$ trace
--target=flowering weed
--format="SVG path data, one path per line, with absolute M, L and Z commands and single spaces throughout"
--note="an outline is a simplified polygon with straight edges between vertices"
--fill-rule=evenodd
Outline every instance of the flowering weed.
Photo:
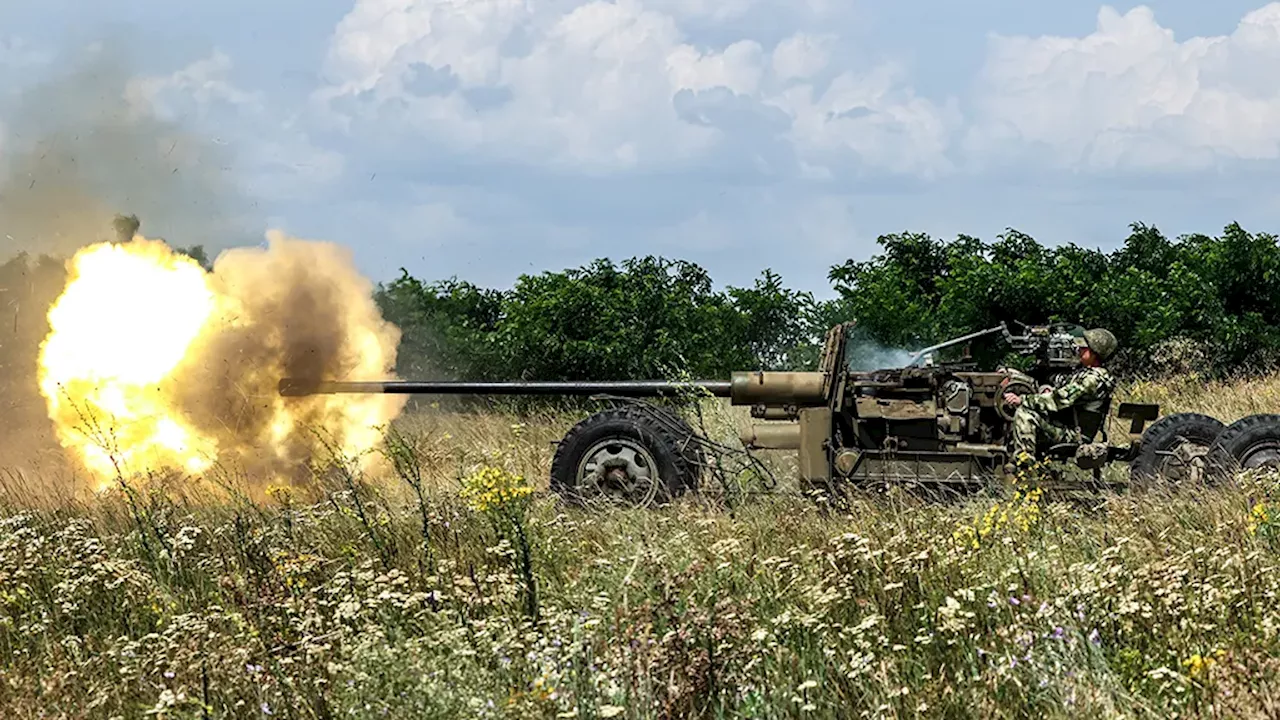
M 1270 488 L 1228 486 L 1174 496 L 1107 496 L 1091 509 L 1049 502 L 1033 487 L 1017 486 L 1002 498 L 928 504 L 896 495 L 852 497 L 840 512 L 789 496 L 744 499 L 728 514 L 689 500 L 656 510 L 581 510 L 558 505 L 527 479 L 545 477 L 551 454 L 544 442 L 564 430 L 565 420 L 482 415 L 466 419 L 410 418 L 390 478 L 341 477 L 315 488 L 272 489 L 258 502 L 110 495 L 88 503 L 6 508 L 0 516 L 0 717 L 335 718 L 357 717 L 532 718 L 1268 717 L 1280 710 L 1280 546 L 1274 545 L 1277 495 Z

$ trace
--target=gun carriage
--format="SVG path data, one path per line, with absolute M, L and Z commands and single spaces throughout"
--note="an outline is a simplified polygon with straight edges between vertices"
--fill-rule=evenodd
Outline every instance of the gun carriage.
M 396 393 L 450 395 L 539 395 L 611 397 L 625 402 L 589 415 L 570 430 L 558 444 L 551 468 L 550 488 L 567 500 L 578 501 L 601 495 L 640 505 L 668 499 L 699 488 L 706 442 L 678 412 L 644 399 L 718 397 L 749 408 L 753 422 L 740 437 L 744 449 L 795 451 L 801 487 L 839 493 L 848 488 L 893 485 L 971 490 L 998 481 L 1009 457 L 1014 409 L 1004 401 L 1005 393 L 1034 394 L 1078 366 L 1076 347 L 1084 329 L 1074 324 L 1020 326 L 1017 334 L 1004 323 L 917 351 L 904 366 L 871 370 L 853 370 L 855 343 L 851 324 L 836 325 L 828 332 L 818 368 L 812 371 L 735 371 L 728 380 L 584 382 L 349 381 L 281 379 L 279 393 L 288 396 L 334 393 Z M 1109 405 L 1099 427 L 1080 427 L 1088 441 L 1044 447 L 1042 456 L 1056 466 L 1055 477 L 1062 480 L 1068 465 L 1083 471 L 1083 482 L 1095 487 L 1104 484 L 1103 470 L 1109 463 L 1128 463 L 1128 482 L 1147 483 L 1163 477 L 1181 481 L 1206 477 L 1206 455 L 1239 463 L 1242 449 L 1211 451 L 1224 432 L 1223 422 L 1192 412 L 1161 417 L 1156 404 L 1120 403 L 1113 417 Z M 1001 343 L 1023 366 L 983 370 L 968 351 L 974 341 Z M 1261 462 L 1280 458 L 1280 452 L 1256 453 Z M 1275 444 L 1280 449 L 1280 422 L 1275 423 Z

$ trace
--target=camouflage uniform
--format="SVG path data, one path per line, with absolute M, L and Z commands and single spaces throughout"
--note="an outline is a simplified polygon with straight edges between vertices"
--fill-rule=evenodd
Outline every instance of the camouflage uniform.
M 1013 441 L 1015 454 L 1035 456 L 1038 438 L 1051 444 L 1064 443 L 1075 443 L 1093 439 L 1083 437 L 1079 427 L 1085 423 L 1068 423 L 1062 417 L 1065 411 L 1073 410 L 1100 413 L 1114 388 L 1114 378 L 1106 369 L 1099 367 L 1085 367 L 1070 376 L 1067 381 L 1049 393 L 1024 396 L 1013 418 Z
M 1048 393 L 1024 396 L 1013 418 L 1013 455 L 1019 462 L 1026 462 L 1035 456 L 1041 440 L 1048 444 L 1091 442 L 1103 421 L 1106 408 L 1115 384 L 1114 377 L 1103 367 L 1082 367 L 1068 377 L 1066 381 Z M 1108 331 L 1095 329 L 1086 332 L 1081 342 L 1092 349 L 1103 360 L 1115 351 L 1116 339 Z

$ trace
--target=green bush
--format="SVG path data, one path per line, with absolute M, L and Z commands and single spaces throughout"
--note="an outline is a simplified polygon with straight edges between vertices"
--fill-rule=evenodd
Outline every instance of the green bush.
M 750 287 L 715 288 L 708 272 L 694 263 L 651 256 L 614 262 L 602 258 L 579 268 L 521 276 L 510 290 L 484 288 L 456 278 L 427 282 L 406 273 L 377 287 L 376 298 L 385 316 L 403 330 L 398 371 L 405 377 L 487 380 L 591 380 L 667 378 L 677 374 L 716 379 L 743 369 L 807 369 L 815 367 L 826 330 L 836 322 L 855 321 L 861 345 L 855 360 L 868 366 L 897 364 L 909 350 L 1003 322 L 1043 323 L 1060 320 L 1110 328 L 1122 342 L 1117 369 L 1160 374 L 1195 371 L 1217 377 L 1268 371 L 1280 352 L 1280 250 L 1273 234 L 1251 234 L 1231 223 L 1220 236 L 1191 235 L 1170 240 L 1153 227 L 1135 223 L 1122 245 L 1110 253 L 1069 244 L 1050 248 L 1013 229 L 988 242 L 963 234 L 949 241 L 914 232 L 880 236 L 876 254 L 830 267 L 831 299 L 818 301 L 811 292 L 787 288 L 776 273 L 766 268 Z M 19 339 L 0 346 L 0 366 L 30 387 L 31 351 L 47 331 L 44 315 L 66 276 L 59 258 L 16 256 L 0 267 L 0 299 L 14 312 L 10 321 Z M 182 249 L 206 267 L 212 266 L 203 248 Z
M 619 266 L 602 259 L 578 269 L 521 276 L 511 291 L 485 290 L 456 279 L 428 284 L 407 275 L 379 288 L 378 299 L 387 317 L 405 330 L 400 369 L 405 375 L 481 379 L 612 379 L 667 377 L 675 370 L 715 379 L 741 369 L 806 369 L 815 366 L 825 332 L 835 322 L 856 321 L 866 363 L 892 364 L 908 350 L 1004 322 L 1044 323 L 1061 320 L 1111 328 L 1123 345 L 1116 365 L 1126 371 L 1180 372 L 1191 366 L 1204 374 L 1225 375 L 1267 371 L 1280 348 L 1280 249 L 1273 234 L 1250 234 L 1233 223 L 1218 237 L 1192 235 L 1170 240 L 1153 227 L 1135 223 L 1123 245 L 1109 253 L 1069 244 L 1050 248 L 1013 229 L 989 243 L 963 234 L 950 242 L 913 232 L 880 236 L 878 252 L 866 260 L 850 260 L 829 270 L 835 298 L 817 302 L 811 293 L 786 288 L 777 274 L 766 269 L 752 288 L 714 289 L 707 271 L 691 263 L 652 257 L 628 259 Z

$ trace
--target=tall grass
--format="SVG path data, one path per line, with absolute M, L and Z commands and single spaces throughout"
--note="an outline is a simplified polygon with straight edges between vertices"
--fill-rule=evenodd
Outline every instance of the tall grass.
M 840 512 L 791 495 L 751 496 L 731 509 L 695 497 L 658 510 L 569 510 L 541 492 L 557 440 L 579 415 L 444 414 L 427 408 L 402 419 L 386 447 L 386 473 L 319 472 L 309 488 L 264 488 L 232 473 L 201 480 L 158 476 L 90 499 L 51 478 L 12 473 L 0 482 L 0 716 L 17 718 L 462 717 L 556 718 L 793 717 L 1274 717 L 1279 689 L 1280 489 L 1270 477 L 1247 477 L 1231 488 L 1102 496 L 1090 506 L 1056 503 L 1030 490 L 931 504 L 897 492 L 857 498 Z M 1202 391 L 1192 384 L 1145 384 L 1125 389 L 1128 396 L 1232 418 L 1280 407 L 1280 378 Z M 746 417 L 709 402 L 703 407 L 711 434 L 729 440 Z M 783 453 L 771 465 L 783 477 L 794 467 Z

